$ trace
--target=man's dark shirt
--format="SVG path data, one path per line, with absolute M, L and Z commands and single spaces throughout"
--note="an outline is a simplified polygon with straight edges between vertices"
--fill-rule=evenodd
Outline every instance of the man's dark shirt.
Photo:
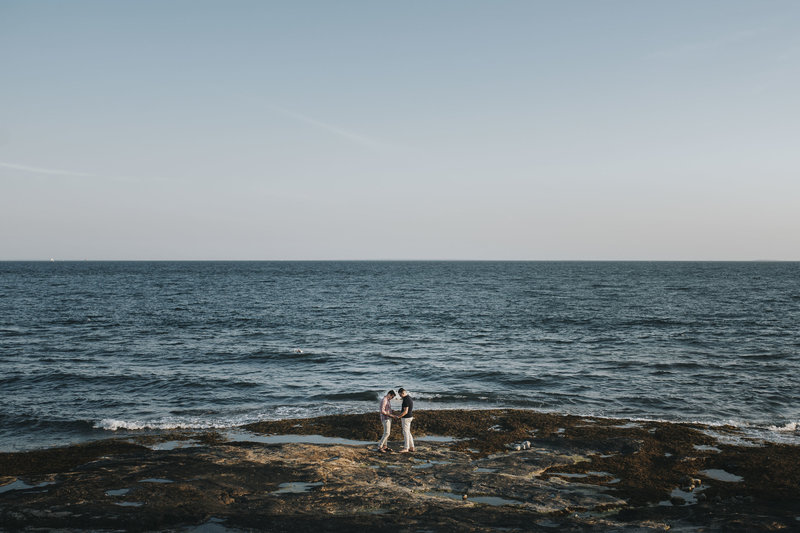
M 409 418 L 413 417 L 412 410 L 413 412 L 413 402 L 412 398 L 408 395 L 403 397 L 403 398 L 401 411 L 408 408 L 407 413 L 401 418 Z

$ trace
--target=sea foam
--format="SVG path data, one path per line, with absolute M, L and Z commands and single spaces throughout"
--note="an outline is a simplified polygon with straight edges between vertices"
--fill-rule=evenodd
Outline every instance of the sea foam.
M 771 431 L 786 433 L 791 432 L 796 432 L 800 431 L 800 423 L 796 422 L 790 422 L 782 426 L 770 426 L 767 428 Z

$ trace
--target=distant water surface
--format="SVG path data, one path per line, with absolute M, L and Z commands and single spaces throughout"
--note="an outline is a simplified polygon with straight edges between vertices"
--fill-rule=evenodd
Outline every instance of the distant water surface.
M 259 420 L 375 410 L 381 392 L 401 385 L 410 391 L 418 409 L 511 407 L 587 415 L 735 424 L 798 443 L 800 415 L 800 263 L 495 262 L 0 262 L 0 450 L 25 449 L 103 437 L 137 429 L 229 427 Z

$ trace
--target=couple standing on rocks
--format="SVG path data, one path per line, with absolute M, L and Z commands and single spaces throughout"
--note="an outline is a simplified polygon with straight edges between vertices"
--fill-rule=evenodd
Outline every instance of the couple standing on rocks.
M 387 445 L 390 433 L 392 419 L 399 419 L 401 422 L 401 427 L 404 438 L 404 447 L 400 453 L 415 452 L 414 442 L 411 432 L 411 423 L 413 419 L 413 400 L 403 388 L 399 388 L 398 393 L 402 399 L 402 409 L 398 412 L 392 410 L 390 402 L 396 395 L 393 390 L 389 390 L 380 403 L 380 417 L 383 427 L 384 432 L 379 444 L 379 452 L 391 452 Z

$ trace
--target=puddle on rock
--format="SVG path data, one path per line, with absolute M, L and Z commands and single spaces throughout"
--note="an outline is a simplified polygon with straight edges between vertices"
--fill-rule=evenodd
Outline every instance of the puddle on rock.
M 172 440 L 174 441 L 169 441 L 157 443 L 148 447 L 151 449 L 157 451 L 167 451 L 184 448 L 196 447 L 200 445 L 197 441 L 190 440 L 186 441 L 176 440 Z
M 230 430 L 225 435 L 226 439 L 232 442 L 256 442 L 266 444 L 290 444 L 294 443 L 311 444 L 355 445 L 374 445 L 374 441 L 362 441 L 318 435 L 296 435 L 292 434 L 282 435 L 264 435 L 238 430 Z
M 475 469 L 475 472 L 480 473 L 496 473 L 498 469 L 490 468 L 484 468 L 480 467 Z
M 707 451 L 720 452 L 723 451 L 719 448 L 715 446 L 705 445 L 695 445 L 692 447 L 696 450 L 701 451 Z
M 515 505 L 524 505 L 524 502 L 516 500 L 492 496 L 476 496 L 472 497 L 468 497 L 468 501 L 485 504 L 492 506 Z
M 125 507 L 139 507 L 143 506 L 143 502 L 115 502 L 114 504 L 118 506 Z
M 724 470 L 718 469 L 709 469 L 698 472 L 703 475 L 709 478 L 717 481 L 728 482 L 741 482 L 744 478 L 740 476 L 730 473 Z
M 494 506 L 511 505 L 524 505 L 525 502 L 493 496 L 469 496 L 465 499 L 463 495 L 449 492 L 433 491 L 423 492 L 421 494 L 432 497 L 450 499 L 458 501 L 478 503 Z
M 45 486 L 52 485 L 56 482 L 50 481 L 32 485 L 25 482 L 19 479 L 18 479 L 13 482 L 6 485 L 0 487 L 0 493 L 3 493 L 16 490 L 25 490 L 44 487 Z
M 212 516 L 209 520 L 201 524 L 185 530 L 188 533 L 226 533 L 236 531 L 243 531 L 238 529 L 233 529 L 225 526 L 225 520 L 218 518 Z
M 308 483 L 304 482 L 289 482 L 285 483 L 281 483 L 278 487 L 278 490 L 272 492 L 272 494 L 295 494 L 306 493 L 315 487 L 322 486 L 323 482 L 312 482 Z
M 140 483 L 160 483 L 164 484 L 168 483 L 172 483 L 175 481 L 171 480 L 162 478 L 149 478 L 145 479 L 139 480 Z
M 588 477 L 588 474 L 580 473 L 571 473 L 551 472 L 547 472 L 546 475 L 551 476 L 557 476 L 569 478 L 584 478 Z
M 658 502 L 658 506 L 662 506 L 670 507 L 676 505 L 672 503 L 672 499 L 679 498 L 685 502 L 681 505 L 692 505 L 697 503 L 697 493 L 701 492 L 703 489 L 698 489 L 693 492 L 684 491 L 678 488 L 674 488 L 670 495 L 670 500 Z
M 119 496 L 123 496 L 129 493 L 131 489 L 129 488 L 125 488 L 121 489 L 118 489 L 108 490 L 104 493 L 108 496 L 112 496 L 114 497 Z
M 415 435 L 414 439 L 415 441 L 430 442 L 444 442 L 449 443 L 456 442 L 460 440 L 454 437 L 446 436 L 424 436 L 416 437 Z
M 421 463 L 413 465 L 412 468 L 421 469 L 429 468 L 435 465 L 448 465 L 453 463 L 450 461 L 428 460 L 428 461 Z
M 611 426 L 612 428 L 621 429 L 629 429 L 640 428 L 643 426 L 639 423 L 633 422 L 629 422 L 621 425 Z

